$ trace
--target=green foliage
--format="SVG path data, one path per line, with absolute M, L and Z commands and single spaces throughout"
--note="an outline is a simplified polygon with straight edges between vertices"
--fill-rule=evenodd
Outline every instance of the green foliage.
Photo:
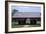
M 15 9 L 13 9 L 12 12 L 12 16 L 17 12 L 19 11 Z

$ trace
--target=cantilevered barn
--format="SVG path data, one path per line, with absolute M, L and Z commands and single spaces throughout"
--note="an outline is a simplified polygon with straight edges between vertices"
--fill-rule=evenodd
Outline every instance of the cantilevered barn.
M 25 25 L 31 25 L 40 24 L 41 22 L 41 16 L 40 12 L 18 12 L 14 13 L 14 15 L 12 17 L 12 21 L 14 24 Z

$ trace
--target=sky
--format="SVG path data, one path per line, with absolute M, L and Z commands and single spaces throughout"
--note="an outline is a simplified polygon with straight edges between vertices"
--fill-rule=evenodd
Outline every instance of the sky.
M 40 12 L 41 11 L 41 7 L 37 6 L 38 7 L 34 6 L 12 6 L 11 10 L 12 8 L 12 10 L 15 9 L 19 11 L 17 12 Z

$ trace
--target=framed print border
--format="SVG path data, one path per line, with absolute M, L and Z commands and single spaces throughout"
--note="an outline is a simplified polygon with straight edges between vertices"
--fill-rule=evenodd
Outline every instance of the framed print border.
M 34 32 L 41 31 L 45 31 L 45 3 L 43 2 L 32 2 L 20 1 L 5 1 L 5 33 L 13 33 L 24 32 Z M 23 31 L 18 31 L 8 32 L 8 2 L 15 2 L 26 3 L 38 4 L 43 4 L 43 23 L 44 21 L 43 26 L 43 30 L 35 30 Z

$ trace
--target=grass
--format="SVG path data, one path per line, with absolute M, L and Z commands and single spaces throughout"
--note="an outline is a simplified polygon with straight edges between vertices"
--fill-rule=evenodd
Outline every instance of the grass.
M 42 25 L 38 24 L 40 25 L 12 25 L 12 28 L 17 28 L 28 27 L 40 27 Z
M 17 25 L 14 21 L 14 24 L 12 21 L 12 28 L 19 28 L 26 27 L 24 28 L 29 27 L 40 27 L 42 25 L 40 24 L 36 24 L 24 25 Z

